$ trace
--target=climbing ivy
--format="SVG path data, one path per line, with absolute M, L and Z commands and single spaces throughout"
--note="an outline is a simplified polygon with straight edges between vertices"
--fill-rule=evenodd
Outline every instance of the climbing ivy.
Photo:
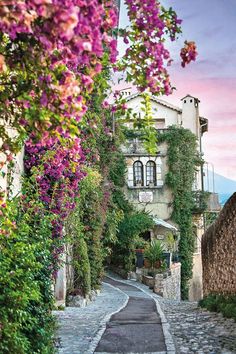
M 50 354 L 54 353 L 53 344 L 54 321 L 51 311 L 53 307 L 54 300 L 52 290 L 53 267 L 52 241 L 48 236 L 52 231 L 52 222 L 56 219 L 54 215 L 45 209 L 43 204 L 38 197 L 38 192 L 36 180 L 37 176 L 33 175 L 27 180 L 25 179 L 22 186 L 22 195 L 7 201 L 7 205 L 3 210 L 4 214 L 0 222 L 0 226 L 2 230 L 0 237 L 1 248 L 0 257 L 0 317 L 1 321 L 0 326 L 0 353 L 17 353 L 21 354 L 40 353 Z
M 182 298 L 185 299 L 188 297 L 188 285 L 192 275 L 194 244 L 194 239 L 192 229 L 192 212 L 194 208 L 194 195 L 192 191 L 196 169 L 202 162 L 197 150 L 197 137 L 190 131 L 181 127 L 172 126 L 168 131 L 160 135 L 159 139 L 162 143 L 164 141 L 168 143 L 167 154 L 167 161 L 169 168 L 169 170 L 166 176 L 166 185 L 171 188 L 173 195 L 173 208 L 172 219 L 178 224 L 180 233 L 179 252 L 181 260 L 181 286 Z
M 154 224 L 152 217 L 146 212 L 141 210 L 137 210 L 126 198 L 123 188 L 125 184 L 126 163 L 124 155 L 121 152 L 117 151 L 115 160 L 110 175 L 110 177 L 114 184 L 114 187 L 112 195 L 112 199 L 115 207 L 122 212 L 123 216 L 117 226 L 117 242 L 113 244 L 112 250 L 113 250 L 111 258 L 113 265 L 123 268 L 126 273 L 134 269 L 135 261 L 135 250 L 139 235 L 144 232 L 152 228 Z

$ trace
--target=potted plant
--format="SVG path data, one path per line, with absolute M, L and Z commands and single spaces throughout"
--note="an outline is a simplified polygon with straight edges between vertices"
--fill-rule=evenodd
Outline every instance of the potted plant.
M 135 245 L 136 259 L 136 267 L 141 268 L 142 268 L 144 263 L 144 259 L 143 255 L 145 247 L 147 247 L 148 244 L 149 243 L 142 238 L 141 237 L 137 237 L 135 241 Z
M 171 263 L 172 259 L 172 255 L 175 250 L 176 250 L 177 246 L 176 241 L 172 232 L 168 232 L 166 235 L 165 239 L 165 243 L 167 251 L 168 252 L 164 252 L 164 256 L 167 264 L 167 267 L 170 268 Z
M 153 240 L 149 246 L 145 249 L 144 254 L 145 259 L 146 267 L 154 269 L 155 268 L 160 268 L 163 261 L 164 257 L 163 255 L 164 251 L 162 243 L 158 240 Z

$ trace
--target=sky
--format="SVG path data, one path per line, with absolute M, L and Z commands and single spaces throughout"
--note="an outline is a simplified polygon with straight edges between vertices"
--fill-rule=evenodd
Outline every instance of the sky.
M 162 3 L 168 7 L 172 6 L 183 21 L 182 26 L 183 33 L 179 38 L 178 42 L 168 46 L 174 62 L 169 70 L 172 84 L 176 89 L 172 95 L 168 97 L 164 96 L 161 98 L 181 107 L 180 99 L 188 93 L 200 99 L 200 115 L 209 119 L 209 131 L 205 133 L 203 139 L 204 159 L 212 165 L 213 165 L 216 172 L 231 179 L 236 180 L 236 0 L 163 0 Z M 179 53 L 185 39 L 195 41 L 198 48 L 198 56 L 197 61 L 183 69 L 180 64 L 180 60 Z M 120 26 L 123 27 L 128 24 L 125 7 L 123 1 L 121 2 Z M 120 49 L 122 52 L 122 45 Z

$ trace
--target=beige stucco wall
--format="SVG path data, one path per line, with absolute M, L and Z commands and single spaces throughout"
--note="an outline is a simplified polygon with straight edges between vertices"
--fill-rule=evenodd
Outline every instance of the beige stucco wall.
M 195 251 L 193 255 L 193 275 L 189 285 L 189 300 L 192 301 L 199 301 L 203 296 L 203 290 L 202 271 L 202 267 L 201 246 L 201 242 L 204 231 L 204 224 L 203 215 L 196 215 L 193 220 L 193 222 L 196 227 L 196 238 Z
M 151 99 L 152 115 L 154 120 L 157 119 L 165 119 L 165 129 L 169 126 L 174 125 L 181 124 L 181 116 L 179 112 L 161 104 Z M 141 115 L 141 119 L 142 118 L 144 117 L 144 113 L 142 110 L 143 105 L 142 104 L 143 98 L 139 96 L 137 96 L 127 101 L 127 106 L 132 109 L 132 114 L 136 113 Z M 126 124 L 131 128 L 132 128 L 132 124 Z
M 188 129 L 192 132 L 199 138 L 200 134 L 199 110 L 199 101 L 189 95 L 182 100 L 182 124 L 184 128 Z
M 125 190 L 126 195 L 129 200 L 139 209 L 145 209 L 150 212 L 154 216 L 166 220 L 170 218 L 172 213 L 172 207 L 171 202 L 173 201 L 173 197 L 170 189 L 166 186 L 165 181 L 165 177 L 168 171 L 167 158 L 166 154 L 167 148 L 166 143 L 160 144 L 159 147 L 159 154 L 156 156 L 144 156 L 142 152 L 142 147 L 140 143 L 138 143 L 137 152 L 134 156 L 126 156 L 127 170 L 126 178 L 127 184 Z M 138 160 L 143 163 L 144 171 L 144 187 L 133 187 L 133 163 Z M 157 169 L 157 186 L 153 187 L 146 186 L 146 163 L 150 160 L 155 161 Z M 152 201 L 148 202 L 140 202 L 140 193 L 144 192 L 152 193 Z M 123 147 L 123 151 L 124 153 L 128 151 L 126 147 Z

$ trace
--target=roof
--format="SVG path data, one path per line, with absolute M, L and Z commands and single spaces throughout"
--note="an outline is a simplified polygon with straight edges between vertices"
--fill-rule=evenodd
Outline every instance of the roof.
M 158 99 L 155 97 L 151 96 L 150 99 L 153 101 L 162 105 L 178 112 L 179 113 L 183 112 L 181 111 L 183 110 L 178 107 L 173 105 L 163 100 L 159 99 Z M 127 97 L 125 97 L 126 101 L 130 101 L 130 100 L 139 96 L 141 96 L 141 94 L 140 93 L 136 93 L 131 95 L 130 95 Z
M 163 226 L 165 228 L 169 229 L 173 231 L 178 231 L 178 229 L 174 226 L 169 223 L 168 223 L 165 221 L 156 217 L 153 217 L 153 222 L 154 220 L 155 225 L 159 226 Z
M 189 94 L 188 94 L 182 98 L 181 101 L 188 97 L 190 97 L 194 99 L 199 102 L 201 101 L 197 98 Z
M 176 111 L 179 113 L 182 113 L 182 109 L 169 103 L 165 101 L 152 96 L 151 95 L 150 99 L 155 102 L 161 105 Z M 202 133 L 208 131 L 208 119 L 204 117 L 200 116 L 199 118 L 200 120 L 200 124 L 202 128 Z M 126 101 L 129 101 L 141 95 L 138 91 L 137 93 L 130 95 L 126 97 L 125 98 Z M 201 101 L 197 98 L 188 94 L 184 98 L 180 99 L 182 100 L 187 97 L 191 97 L 199 102 Z

